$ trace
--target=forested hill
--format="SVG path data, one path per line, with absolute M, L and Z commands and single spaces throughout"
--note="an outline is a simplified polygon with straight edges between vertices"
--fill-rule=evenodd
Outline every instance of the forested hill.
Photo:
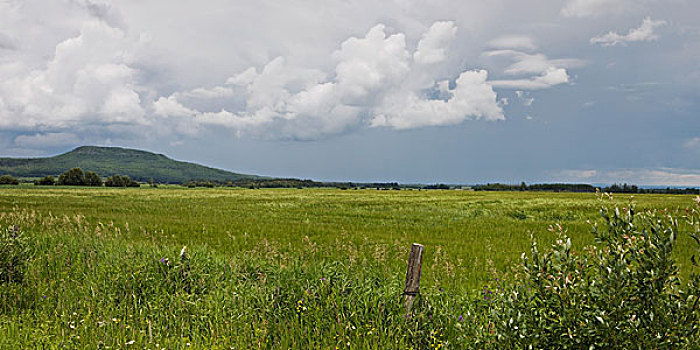
M 72 168 L 76 167 L 95 172 L 104 178 L 116 174 L 127 175 L 137 181 L 147 181 L 151 179 L 160 183 L 181 183 L 191 180 L 200 180 L 217 181 L 221 182 L 261 178 L 257 176 L 235 173 L 191 163 L 173 160 L 163 155 L 140 150 L 112 147 L 83 146 L 66 153 L 51 157 L 43 158 L 0 158 L 0 174 L 8 174 L 18 177 L 43 177 L 49 175 L 58 175 Z

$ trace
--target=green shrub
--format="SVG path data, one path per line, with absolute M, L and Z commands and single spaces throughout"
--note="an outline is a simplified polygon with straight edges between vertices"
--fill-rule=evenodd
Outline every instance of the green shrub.
M 0 284 L 9 283 L 21 283 L 24 279 L 25 265 L 29 259 L 30 251 L 28 245 L 28 241 L 17 225 L 0 229 Z
M 101 187 L 103 184 L 102 178 L 96 173 L 91 171 L 86 171 L 85 174 L 85 185 L 95 187 Z
M 10 175 L 4 175 L 0 176 L 0 185 L 17 185 L 19 184 L 19 180 L 14 177 Z
M 213 188 L 217 185 L 213 182 L 209 181 L 201 181 L 191 180 L 182 184 L 182 186 L 190 188 L 200 187 Z
M 42 178 L 35 181 L 34 184 L 36 185 L 49 186 L 53 186 L 56 184 L 56 180 L 54 176 L 50 175 L 47 176 Z
M 571 250 L 571 240 L 560 226 L 551 229 L 559 232 L 560 237 L 550 249 L 542 254 L 533 240 L 530 257 L 523 254 L 523 268 L 517 281 L 521 282 L 502 288 L 494 300 L 492 311 L 499 344 L 504 348 L 585 348 L 628 349 L 688 348 L 699 340 L 699 325 L 698 296 L 700 292 L 697 276 L 689 283 L 683 284 L 677 275 L 678 268 L 671 255 L 678 233 L 678 221 L 663 211 L 635 212 L 633 206 L 624 209 L 602 210 L 603 222 L 601 226 L 593 225 L 597 245 L 585 248 L 581 253 Z M 697 210 L 690 215 L 697 217 Z
M 73 168 L 59 175 L 58 181 L 58 185 L 71 186 L 82 186 L 86 185 L 85 174 L 81 168 Z
M 107 178 L 104 183 L 106 187 L 140 187 L 139 183 L 133 180 L 127 175 L 119 175 L 117 174 Z

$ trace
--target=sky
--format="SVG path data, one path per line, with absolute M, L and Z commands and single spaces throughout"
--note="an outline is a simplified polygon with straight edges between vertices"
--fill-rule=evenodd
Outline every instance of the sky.
M 642 185 L 700 186 L 700 0 L 457 0 L 407 1 L 324 0 L 254 1 L 225 0 L 189 1 L 153 0 L 0 0 L 0 156 L 35 157 L 59 154 L 81 145 L 119 146 L 149 150 L 175 158 L 243 173 L 337 181 L 396 181 L 404 183 L 569 182 L 600 183 L 624 182 Z

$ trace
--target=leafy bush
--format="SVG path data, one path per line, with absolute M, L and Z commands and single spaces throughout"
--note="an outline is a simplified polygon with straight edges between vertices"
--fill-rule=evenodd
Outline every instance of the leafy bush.
M 52 186 L 56 184 L 56 180 L 54 176 L 50 175 L 47 176 L 42 178 L 35 181 L 34 184 L 37 185 L 48 186 Z
M 90 186 L 97 187 L 101 187 L 103 184 L 102 178 L 96 173 L 91 171 L 86 171 L 85 174 L 85 185 Z
M 73 168 L 59 175 L 58 181 L 58 185 L 73 186 L 82 186 L 86 185 L 86 181 L 85 174 L 81 168 Z
M 217 185 L 213 182 L 209 181 L 199 181 L 191 180 L 182 184 L 182 186 L 190 188 L 201 187 L 212 188 L 216 186 Z
M 602 225 L 593 227 L 597 246 L 587 247 L 581 254 L 573 251 L 565 230 L 558 226 L 551 229 L 559 232 L 560 237 L 549 251 L 541 253 L 533 240 L 530 257 L 523 254 L 523 267 L 518 280 L 523 282 L 502 288 L 493 304 L 494 325 L 500 346 L 504 348 L 589 348 L 634 349 L 687 348 L 700 340 L 698 301 L 700 290 L 696 275 L 691 283 L 683 284 L 677 275 L 678 269 L 671 254 L 679 232 L 677 220 L 662 211 L 635 212 L 633 207 L 601 211 L 604 220 Z M 690 217 L 697 217 L 697 211 L 693 210 Z
M 19 283 L 23 282 L 26 262 L 28 261 L 30 253 L 27 240 L 18 226 L 13 226 L 4 228 L 0 232 L 0 284 L 9 283 Z
M 0 185 L 17 185 L 19 184 L 19 180 L 14 177 L 10 175 L 4 175 L 0 176 Z
M 118 174 L 107 178 L 104 183 L 106 187 L 140 187 L 139 183 L 133 180 L 127 175 L 118 175 Z

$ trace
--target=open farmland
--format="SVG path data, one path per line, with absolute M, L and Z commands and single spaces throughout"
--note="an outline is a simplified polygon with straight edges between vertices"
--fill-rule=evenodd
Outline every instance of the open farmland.
M 613 203 L 590 194 L 514 192 L 336 190 L 319 189 L 270 190 L 153 188 L 129 189 L 54 189 L 22 187 L 0 189 L 0 223 L 3 228 L 18 225 L 27 238 L 32 252 L 23 284 L 0 284 L 0 347 L 100 347 L 175 348 L 190 346 L 205 348 L 417 348 L 469 344 L 471 335 L 482 332 L 476 319 L 461 325 L 469 310 L 466 301 L 483 298 L 484 286 L 491 286 L 497 278 L 509 277 L 509 268 L 518 264 L 521 253 L 529 251 L 531 234 L 544 248 L 558 237 L 547 229 L 551 224 L 562 224 L 578 249 L 594 242 L 587 220 L 598 221 L 601 205 L 629 206 L 629 196 L 616 195 Z M 413 241 L 426 245 L 421 286 L 425 305 L 432 305 L 425 319 L 415 318 L 419 325 L 403 322 L 401 298 L 407 254 Z M 638 210 L 667 208 L 678 214 L 694 204 L 691 196 L 637 195 L 634 199 Z M 674 251 L 683 278 L 690 275 L 689 260 L 694 248 L 688 235 L 681 235 Z M 179 259 L 181 247 L 186 246 L 187 261 Z

